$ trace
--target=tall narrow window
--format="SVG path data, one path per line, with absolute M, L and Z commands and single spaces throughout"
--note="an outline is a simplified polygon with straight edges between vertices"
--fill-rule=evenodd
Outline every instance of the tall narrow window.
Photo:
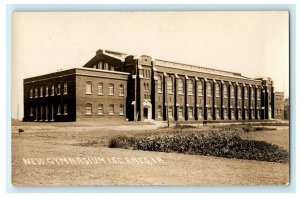
M 88 115 L 92 115 L 92 105 L 93 104 L 87 103 L 85 107 L 85 114 Z
M 242 99 L 242 95 L 241 88 L 242 87 L 238 86 L 238 99 Z
M 227 109 L 224 109 L 223 114 L 224 112 L 224 118 L 227 118 L 227 112 L 228 114 Z
M 103 70 L 103 65 L 102 61 L 99 61 L 98 64 L 98 69 L 99 69 Z
M 67 94 L 67 83 L 65 81 L 64 85 L 64 89 L 63 94 Z
M 207 91 L 206 89 L 207 93 L 207 96 L 212 96 L 212 87 L 210 82 L 207 82 L 207 88 L 206 86 Z
M 207 118 L 211 118 L 212 116 L 211 112 L 211 108 L 207 108 Z
M 184 79 L 180 78 L 178 80 L 178 94 L 183 94 L 183 80 Z
M 224 98 L 227 98 L 228 96 L 228 88 L 226 84 L 223 84 L 223 92 Z
M 171 118 L 173 117 L 173 107 L 171 106 L 169 107 L 168 108 L 168 117 Z
M 35 88 L 35 98 L 39 97 L 38 96 L 38 88 Z
M 30 92 L 30 98 L 33 98 L 33 89 L 31 87 Z
M 30 116 L 33 116 L 33 107 L 30 107 Z
M 173 92 L 173 81 L 171 77 L 168 77 L 167 80 L 167 92 L 170 94 L 174 93 Z
M 45 97 L 48 97 L 49 95 L 49 89 L 48 84 L 45 89 Z
M 122 83 L 119 87 L 119 96 L 124 96 L 124 85 Z
M 38 121 L 38 110 L 39 110 L 37 105 L 35 108 L 35 121 Z
M 51 89 L 51 96 L 54 96 L 55 88 L 54 84 L 52 84 Z
M 247 85 L 244 89 L 244 95 L 245 97 L 243 98 L 248 99 L 248 89 Z
M 56 106 L 52 105 L 51 110 L 51 121 L 54 121 L 54 119 L 55 107 Z
M 260 100 L 261 98 L 260 89 L 257 89 L 257 100 Z
M 188 114 L 189 118 L 192 118 L 193 116 L 193 107 L 189 107 L 188 110 Z
M 40 87 L 40 97 L 43 97 L 43 87 Z
M 104 62 L 104 68 L 105 70 L 109 70 L 109 64 L 106 62 Z
M 92 82 L 88 81 L 86 83 L 86 94 L 92 94 Z
M 114 84 L 109 84 L 109 95 L 114 95 Z
M 219 108 L 216 108 L 215 113 L 216 111 L 216 118 L 220 118 L 220 112 Z
M 50 106 L 46 105 L 45 116 L 45 120 L 48 121 L 49 119 L 49 107 Z
M 216 90 L 215 91 L 216 97 L 220 97 L 220 87 L 218 83 L 217 82 L 215 86 Z
M 124 115 L 124 105 L 122 103 L 119 107 L 119 115 Z
M 114 115 L 114 104 L 110 104 L 109 107 L 109 115 Z
M 43 121 L 43 106 L 40 106 L 40 121 Z
M 193 95 L 193 81 L 192 80 L 188 80 L 187 83 L 187 87 L 188 95 Z
M 68 108 L 67 104 L 64 104 L 64 113 L 62 114 L 67 115 L 68 113 Z
M 103 115 L 103 104 L 98 104 L 98 115 Z
M 231 98 L 235 98 L 235 92 L 234 88 L 236 88 L 232 85 L 230 88 L 231 94 Z
M 159 104 L 157 112 L 158 116 L 158 118 L 161 118 L 162 117 L 162 113 L 161 106 Z
M 198 110 L 198 114 L 199 118 L 202 118 L 203 116 L 203 110 L 201 106 Z
M 57 110 L 58 108 L 57 112 L 58 110 L 57 115 L 61 115 L 61 104 L 58 104 L 58 107 Z
M 184 116 L 183 111 L 183 107 L 179 107 L 178 112 L 178 116 L 181 118 L 185 117 Z
M 57 95 L 60 95 L 61 93 L 61 84 L 58 84 L 57 91 Z
M 158 89 L 157 87 L 158 93 L 162 93 L 162 77 L 160 76 L 158 76 Z
M 101 82 L 99 83 L 98 84 L 98 95 L 103 95 L 103 83 Z
M 199 81 L 198 84 L 198 96 L 202 96 L 203 94 L 203 85 L 202 81 Z

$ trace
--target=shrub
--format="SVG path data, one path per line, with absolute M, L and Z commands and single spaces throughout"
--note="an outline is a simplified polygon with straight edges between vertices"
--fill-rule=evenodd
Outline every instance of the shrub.
M 210 132 L 205 134 L 193 133 L 186 134 L 184 133 L 177 133 L 172 135 L 166 134 L 159 136 L 147 137 L 138 139 L 138 138 L 123 136 L 111 139 L 109 148 L 126 148 L 147 151 L 169 152 L 173 152 L 193 154 L 222 157 L 231 158 L 265 161 L 276 162 L 288 162 L 288 152 L 278 146 L 263 141 L 245 140 L 238 136 L 237 134 L 221 132 Z

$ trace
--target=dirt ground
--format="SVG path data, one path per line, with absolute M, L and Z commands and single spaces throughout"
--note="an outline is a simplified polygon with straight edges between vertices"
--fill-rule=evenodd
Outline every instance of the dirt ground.
M 112 149 L 107 147 L 109 139 L 114 136 L 125 134 L 130 135 L 140 135 L 146 132 L 170 132 L 157 126 L 149 123 L 136 126 L 132 130 L 132 125 L 126 124 L 111 125 L 107 126 L 102 125 L 68 124 L 41 124 L 24 123 L 12 127 L 12 183 L 17 186 L 20 185 L 61 185 L 272 185 L 287 184 L 289 177 L 289 165 L 284 163 L 229 159 L 216 157 L 193 155 L 188 155 L 176 153 L 148 152 L 144 151 L 120 149 Z M 278 130 L 243 133 L 241 134 L 242 138 L 261 140 L 276 144 L 288 150 L 288 145 L 289 133 L 287 128 L 282 128 Z M 83 158 L 100 158 L 102 162 L 88 164 L 78 162 L 83 160 Z M 71 164 L 70 160 L 66 161 L 69 158 L 73 159 L 80 158 Z M 25 129 L 24 133 L 18 133 L 19 128 Z

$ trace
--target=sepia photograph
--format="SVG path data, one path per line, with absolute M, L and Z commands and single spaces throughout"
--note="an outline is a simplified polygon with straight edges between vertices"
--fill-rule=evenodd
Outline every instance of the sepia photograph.
M 289 185 L 290 139 L 289 52 L 289 11 L 134 11 L 62 12 L 25 12 L 17 11 L 12 14 L 11 47 L 11 183 L 15 186 L 248 186 Z

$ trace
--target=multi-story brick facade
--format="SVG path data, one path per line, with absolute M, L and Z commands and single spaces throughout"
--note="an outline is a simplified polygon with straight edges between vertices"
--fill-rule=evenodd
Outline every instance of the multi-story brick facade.
M 144 121 L 145 119 L 183 121 L 241 121 L 270 119 L 274 118 L 274 89 L 272 80 L 263 78 L 251 79 L 238 73 L 219 70 L 151 58 L 145 55 L 135 56 L 111 51 L 99 50 L 93 58 L 81 68 L 77 68 L 31 78 L 24 79 L 24 121 L 69 121 L 110 119 L 135 120 Z
M 284 96 L 284 92 L 275 92 L 274 96 L 275 98 L 275 106 L 274 104 L 275 108 L 275 119 L 284 119 L 284 113 L 285 103 Z

